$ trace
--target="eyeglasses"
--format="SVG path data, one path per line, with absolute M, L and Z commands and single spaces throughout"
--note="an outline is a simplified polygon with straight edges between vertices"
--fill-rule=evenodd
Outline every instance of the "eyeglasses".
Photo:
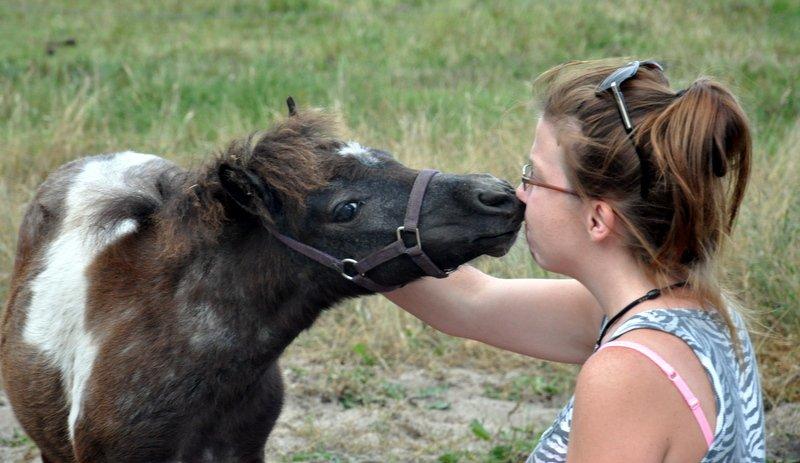
M 596 90 L 596 96 L 600 97 L 609 90 L 611 90 L 617 106 L 625 130 L 628 135 L 632 133 L 634 128 L 629 115 L 620 87 L 623 82 L 635 76 L 641 66 L 649 67 L 663 72 L 663 67 L 655 61 L 632 61 L 614 71 L 599 84 Z M 646 199 L 649 191 L 651 180 L 651 174 L 644 159 L 632 137 L 630 138 L 640 163 L 641 190 L 640 190 L 642 198 Z
M 523 190 L 527 191 L 529 186 L 533 185 L 564 193 L 571 194 L 569 195 L 579 196 L 575 191 L 545 183 L 537 181 L 532 178 L 533 168 L 531 164 L 525 164 L 522 168 L 522 172 L 521 181 L 523 186 Z

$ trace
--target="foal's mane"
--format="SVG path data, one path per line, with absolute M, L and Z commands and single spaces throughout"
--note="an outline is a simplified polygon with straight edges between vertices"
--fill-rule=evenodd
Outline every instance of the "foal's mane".
M 198 246 L 212 245 L 217 241 L 224 223 L 232 218 L 226 213 L 225 203 L 231 203 L 226 198 L 219 179 L 219 168 L 224 164 L 240 168 L 248 169 L 259 177 L 274 191 L 278 194 L 285 209 L 297 211 L 303 208 L 304 200 L 312 191 L 325 185 L 335 165 L 325 161 L 324 153 L 338 148 L 341 144 L 338 137 L 340 127 L 336 118 L 320 110 L 307 110 L 291 115 L 266 132 L 257 132 L 232 142 L 209 162 L 198 169 L 187 173 L 186 177 L 178 186 L 174 197 L 167 200 L 157 218 L 159 226 L 159 239 L 166 257 L 180 257 Z

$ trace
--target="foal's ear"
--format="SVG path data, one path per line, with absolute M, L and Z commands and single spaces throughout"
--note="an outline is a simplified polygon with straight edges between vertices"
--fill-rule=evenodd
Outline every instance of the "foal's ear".
M 262 216 L 266 210 L 269 214 L 277 214 L 281 208 L 281 203 L 278 197 L 260 177 L 248 169 L 223 163 L 218 168 L 218 175 L 222 188 L 241 209 L 255 216 Z

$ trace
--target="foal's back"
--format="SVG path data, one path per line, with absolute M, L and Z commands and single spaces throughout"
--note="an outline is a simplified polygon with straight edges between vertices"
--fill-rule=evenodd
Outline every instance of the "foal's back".
M 72 440 L 76 425 L 81 417 L 87 382 L 92 373 L 101 340 L 87 327 L 88 289 L 92 283 L 87 276 L 89 267 L 106 248 L 138 231 L 142 224 L 139 218 L 144 209 L 157 207 L 163 193 L 165 174 L 177 170 L 172 164 L 155 156 L 130 152 L 82 158 L 62 166 L 42 184 L 28 208 L 20 228 L 17 255 L 2 330 L 2 366 L 5 388 L 22 426 L 42 448 L 44 461 L 74 461 Z

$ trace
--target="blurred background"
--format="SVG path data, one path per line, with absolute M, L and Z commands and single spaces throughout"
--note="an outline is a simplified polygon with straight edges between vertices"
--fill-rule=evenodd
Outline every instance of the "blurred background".
M 800 461 L 800 152 L 800 0 L 686 1 L 408 1 L 356 0 L 212 1 L 8 1 L 0 2 L 0 300 L 6 298 L 21 216 L 37 185 L 58 165 L 83 155 L 124 150 L 155 153 L 189 167 L 198 165 L 232 139 L 266 127 L 286 113 L 285 98 L 291 94 L 300 106 L 324 107 L 340 113 L 351 139 L 390 151 L 407 165 L 457 172 L 489 172 L 515 183 L 533 137 L 536 117 L 530 105 L 532 79 L 543 71 L 566 60 L 622 56 L 659 59 L 676 89 L 705 74 L 729 85 L 740 98 L 754 128 L 755 168 L 731 247 L 725 260 L 729 284 L 752 312 L 752 329 L 759 356 L 768 418 L 768 454 L 773 461 Z M 268 445 L 268 461 L 521 461 L 571 393 L 576 368 L 539 361 L 439 334 L 377 295 L 330 310 L 289 348 L 283 358 L 288 402 Z M 36 447 L 16 426 L 5 403 L 0 412 L 0 460 L 37 461 Z M 474 265 L 499 277 L 542 276 L 521 240 L 503 259 L 480 259 Z

